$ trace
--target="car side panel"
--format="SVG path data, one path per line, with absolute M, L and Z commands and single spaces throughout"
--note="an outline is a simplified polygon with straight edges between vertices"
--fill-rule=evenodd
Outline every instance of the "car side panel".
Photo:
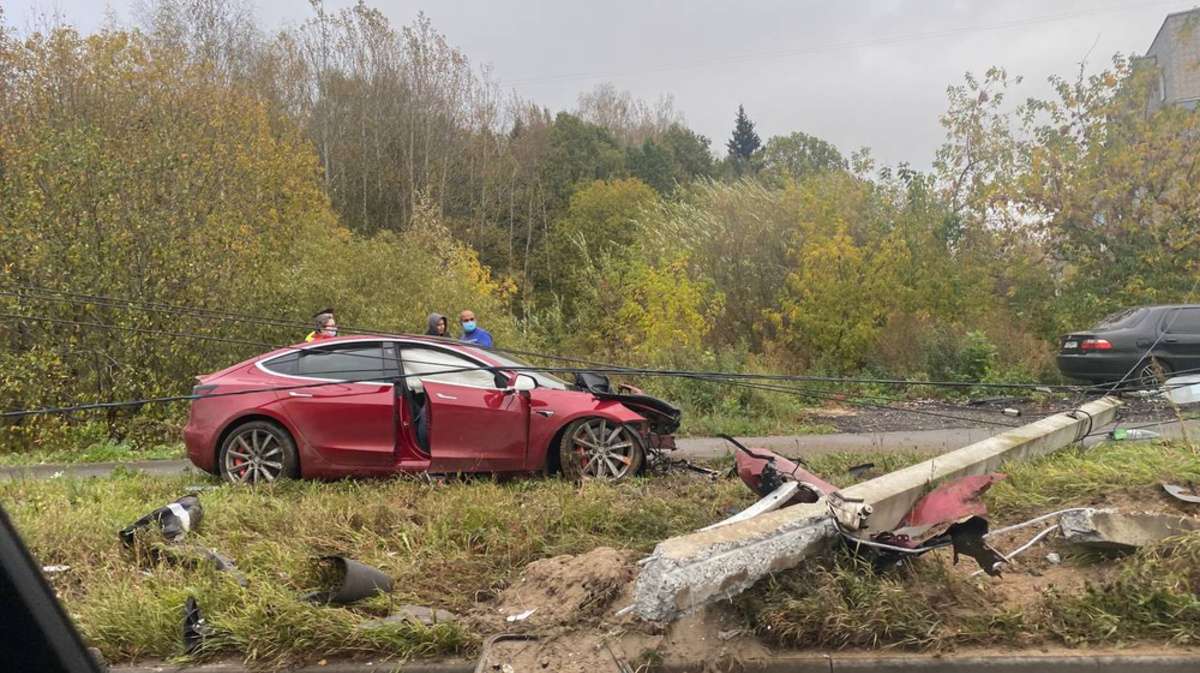
M 538 388 L 530 393 L 531 412 L 530 416 L 529 447 L 526 463 L 526 471 L 540 471 L 545 469 L 548 452 L 557 449 L 552 443 L 557 433 L 568 424 L 575 420 L 586 417 L 600 417 L 616 423 L 643 423 L 645 419 L 618 402 L 599 400 L 589 393 Z M 547 411 L 553 414 L 546 418 Z

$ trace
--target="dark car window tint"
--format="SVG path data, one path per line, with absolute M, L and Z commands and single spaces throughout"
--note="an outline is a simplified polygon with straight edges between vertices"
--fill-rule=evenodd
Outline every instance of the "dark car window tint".
M 1105 317 L 1095 325 L 1093 329 L 1115 329 L 1132 327 L 1142 319 L 1149 311 L 1145 308 L 1137 308 L 1135 307 L 1122 310 Z
M 1164 324 L 1168 326 L 1165 332 L 1173 334 L 1200 334 L 1200 308 L 1185 308 L 1178 309 L 1174 316 L 1168 316 Z
M 263 367 L 270 372 L 283 375 L 294 375 L 298 374 L 298 368 L 299 352 L 294 352 L 270 360 L 263 363 Z
M 388 363 L 392 360 L 386 356 L 382 345 L 378 343 L 371 344 L 357 344 L 340 347 L 332 347 L 309 349 L 302 352 L 299 360 L 298 375 L 317 378 L 344 380 L 369 380 L 374 381 L 390 378 Z

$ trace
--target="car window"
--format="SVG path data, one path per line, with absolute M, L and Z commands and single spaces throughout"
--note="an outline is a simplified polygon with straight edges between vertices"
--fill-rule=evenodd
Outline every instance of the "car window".
M 532 376 L 537 382 L 539 387 L 560 390 L 566 390 L 570 387 L 567 382 L 547 373 L 535 371 L 529 369 L 532 365 L 515 357 L 501 354 L 490 350 L 488 355 L 505 367 L 516 369 L 518 372 Z
M 261 364 L 263 368 L 272 373 L 293 376 L 298 374 L 298 370 L 299 352 L 293 352 L 266 361 Z
M 495 388 L 494 374 L 490 370 L 453 371 L 479 367 L 480 364 L 465 357 L 437 349 L 418 347 L 407 347 L 402 349 L 402 363 L 406 374 L 418 374 L 422 380 L 490 388 Z
M 1094 326 L 1093 329 L 1116 329 L 1132 327 L 1142 320 L 1148 312 L 1148 309 L 1135 307 L 1121 310 L 1105 317 Z
M 390 343 L 385 353 L 384 343 L 362 343 L 340 344 L 307 349 L 300 351 L 296 375 L 323 379 L 359 381 L 379 381 L 389 379 L 398 374 L 391 352 Z
M 1164 323 L 1166 327 L 1166 333 L 1175 334 L 1200 334 L 1200 308 L 1183 308 L 1175 310 L 1174 315 L 1168 315 Z

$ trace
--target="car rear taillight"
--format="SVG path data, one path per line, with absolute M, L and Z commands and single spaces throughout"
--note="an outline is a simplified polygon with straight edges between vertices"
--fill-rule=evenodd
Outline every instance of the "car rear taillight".
M 218 386 L 215 384 L 203 384 L 194 386 L 192 393 L 195 396 L 201 396 L 206 395 L 214 391 Z
M 1110 342 L 1104 339 L 1085 339 L 1080 345 L 1081 350 L 1108 350 L 1113 348 Z

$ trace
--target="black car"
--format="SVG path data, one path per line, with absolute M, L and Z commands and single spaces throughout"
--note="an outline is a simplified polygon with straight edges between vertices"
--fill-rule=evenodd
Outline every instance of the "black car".
M 1200 369 L 1200 305 L 1156 305 L 1124 309 L 1105 318 L 1089 330 L 1068 334 L 1061 340 L 1057 366 L 1064 375 L 1094 383 L 1114 383 L 1124 379 L 1136 385 L 1151 384 L 1158 376 L 1156 365 L 1168 376 L 1185 372 L 1194 373 Z

